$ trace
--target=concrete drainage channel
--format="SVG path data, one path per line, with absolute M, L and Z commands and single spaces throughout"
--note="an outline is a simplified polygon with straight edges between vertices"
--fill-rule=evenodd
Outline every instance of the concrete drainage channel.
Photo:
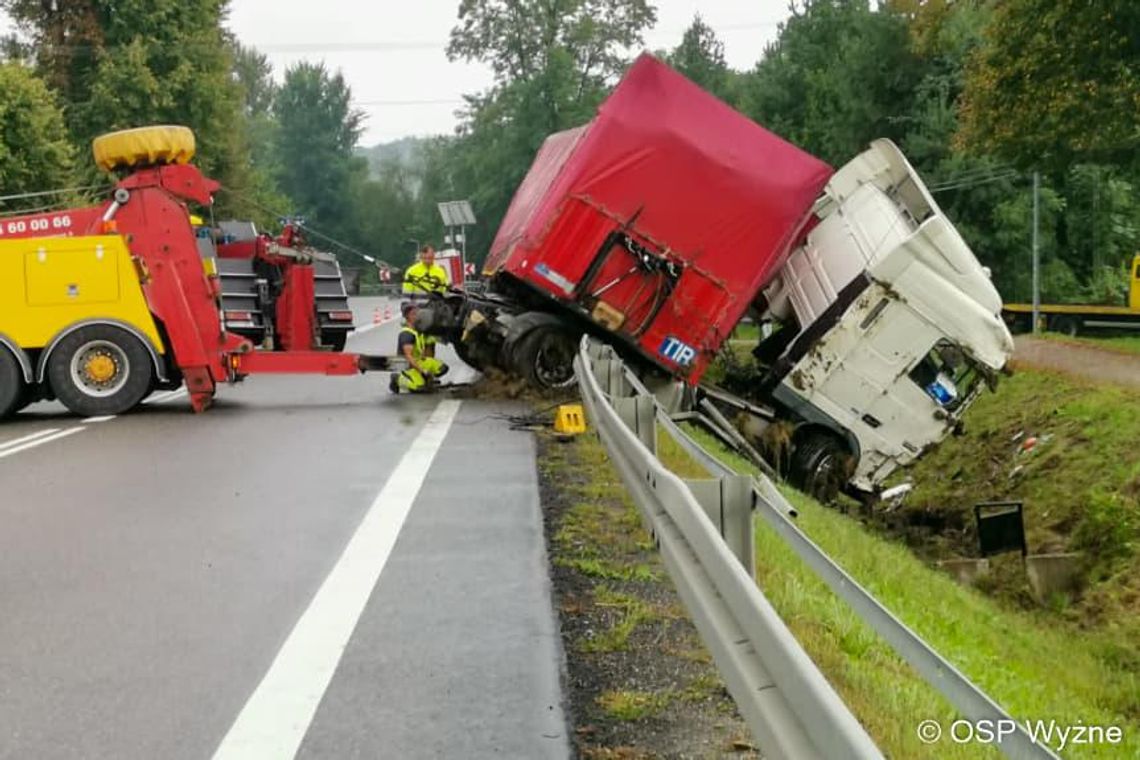
M 759 513 L 813 571 L 966 719 L 1013 725 L 1010 715 L 901 622 L 800 531 L 793 521 L 795 513 L 767 478 L 755 480 L 735 475 L 684 434 L 659 408 L 656 400 L 621 362 L 610 347 L 593 343 L 584 337 L 574 364 L 587 414 L 657 546 L 676 589 L 762 754 L 771 758 L 877 758 L 883 755 L 794 637 L 755 584 L 751 543 L 753 514 Z M 709 479 L 684 480 L 669 470 L 656 458 L 659 425 L 709 471 Z M 1037 743 L 1020 726 L 994 744 L 1010 758 L 1056 758 L 1050 749 Z

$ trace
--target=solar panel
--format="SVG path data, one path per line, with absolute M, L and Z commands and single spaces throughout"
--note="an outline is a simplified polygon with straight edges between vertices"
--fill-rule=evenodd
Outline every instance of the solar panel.
M 442 202 L 438 203 L 438 208 L 444 225 L 449 227 L 473 225 L 477 222 L 469 201 L 465 200 L 458 201 Z

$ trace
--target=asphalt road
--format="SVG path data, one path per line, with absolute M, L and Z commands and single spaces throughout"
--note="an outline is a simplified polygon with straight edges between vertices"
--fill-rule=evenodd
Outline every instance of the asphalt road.
M 385 373 L 350 378 L 257 377 L 221 390 L 212 410 L 193 416 L 184 393 L 160 394 L 137 412 L 95 422 L 69 416 L 57 404 L 37 404 L 0 427 L 0 758 L 266 758 L 565 757 L 570 753 L 559 688 L 562 656 L 550 595 L 531 438 L 493 417 L 506 407 L 485 402 L 388 395 Z M 369 327 L 349 340 L 349 350 L 388 354 L 395 346 L 395 323 L 370 328 L 375 307 L 385 316 L 384 300 L 354 302 L 358 323 Z

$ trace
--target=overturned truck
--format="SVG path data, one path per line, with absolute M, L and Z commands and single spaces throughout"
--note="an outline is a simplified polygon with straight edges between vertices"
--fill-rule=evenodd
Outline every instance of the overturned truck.
M 421 326 L 453 343 L 463 360 L 479 368 L 498 366 L 547 388 L 573 381 L 572 359 L 582 333 L 608 341 L 649 376 L 673 377 L 694 389 L 743 317 L 752 316 L 766 335 L 754 349 L 758 369 L 746 392 L 758 440 L 779 440 L 780 450 L 768 452 L 794 484 L 825 497 L 838 487 L 873 495 L 888 475 L 960 427 L 960 416 L 986 384 L 993 385 L 1012 352 L 1012 339 L 1001 319 L 1001 300 L 990 279 L 899 150 L 882 139 L 837 171 L 760 127 L 649 55 L 642 55 L 588 124 L 549 136 L 517 191 L 483 267 L 490 286 L 481 296 L 454 291 L 423 312 Z M 781 435 L 764 435 L 777 425 Z

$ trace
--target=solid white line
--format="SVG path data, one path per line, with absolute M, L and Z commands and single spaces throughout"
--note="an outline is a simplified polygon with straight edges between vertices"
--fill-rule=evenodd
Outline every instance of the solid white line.
M 60 431 L 56 428 L 51 428 L 27 435 L 20 438 L 10 440 L 0 443 L 0 451 L 32 440 L 44 436 Z
M 29 443 L 0 451 L 0 459 L 13 455 L 19 452 L 53 441 L 87 429 L 81 426 L 68 429 L 62 431 L 46 437 L 42 437 Z
M 434 459 L 462 402 L 446 399 L 439 404 L 369 508 L 338 561 L 294 627 L 263 678 L 212 757 L 216 760 L 287 760 L 295 756 L 367 602 L 379 578 Z
M 104 416 L 89 417 L 83 420 L 84 424 L 91 423 L 98 423 L 107 421 L 115 419 L 117 415 L 108 415 Z

